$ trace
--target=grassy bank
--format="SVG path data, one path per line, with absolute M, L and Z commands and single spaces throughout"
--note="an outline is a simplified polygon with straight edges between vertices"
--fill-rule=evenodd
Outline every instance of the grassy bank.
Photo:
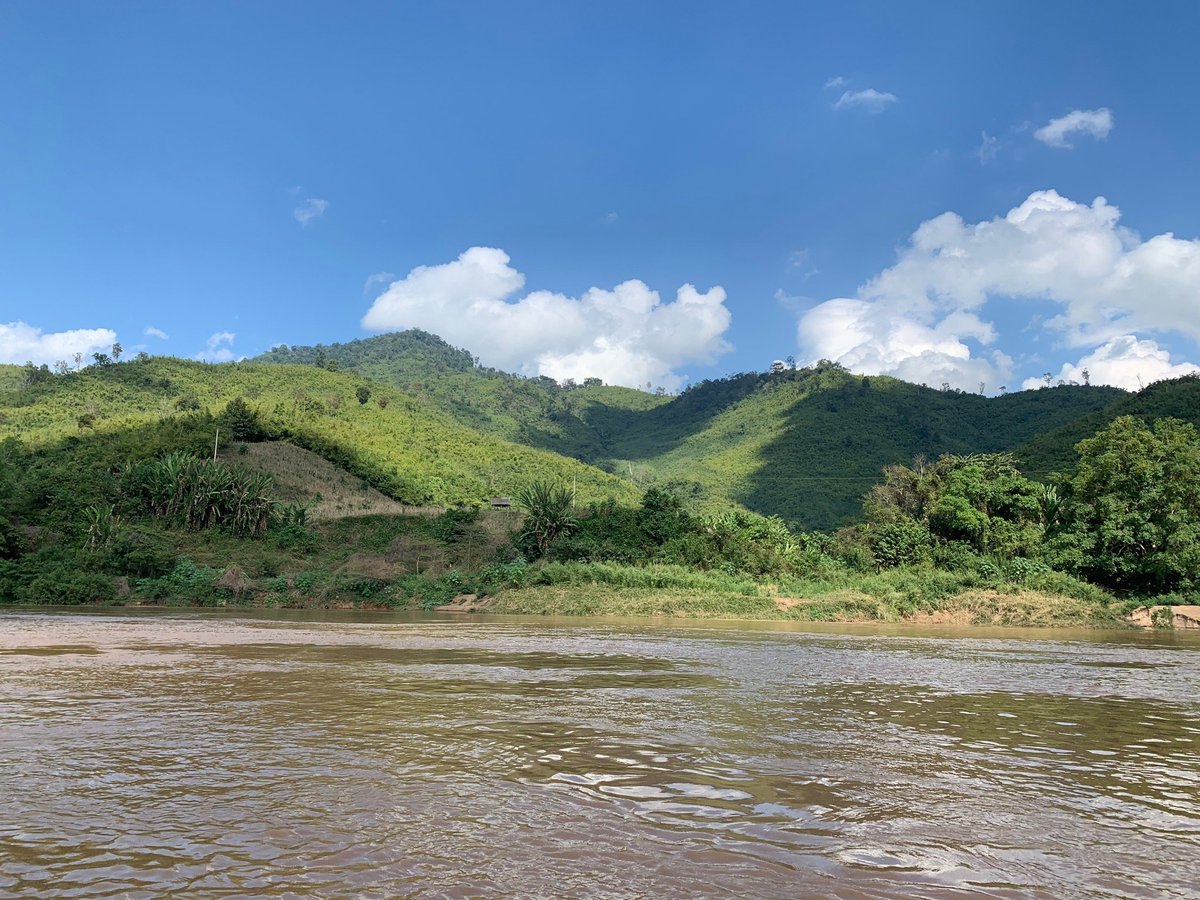
M 502 614 L 655 617 L 832 622 L 910 622 L 920 624 L 986 625 L 1066 627 L 1127 627 L 1124 604 L 1115 601 L 1100 603 L 1023 589 L 974 589 L 933 600 L 915 609 L 912 604 L 878 597 L 853 589 L 835 591 L 815 597 L 776 597 L 669 588 L 616 588 L 605 584 L 580 587 L 546 586 L 507 590 L 469 606 L 481 612 Z

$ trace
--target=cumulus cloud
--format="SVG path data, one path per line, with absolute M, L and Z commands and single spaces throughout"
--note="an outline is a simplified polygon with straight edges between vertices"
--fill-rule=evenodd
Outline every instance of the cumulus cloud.
M 117 340 L 116 332 L 107 328 L 89 329 L 79 329 L 47 333 L 22 321 L 0 324 L 0 363 L 22 364 L 28 361 L 50 365 L 60 360 L 70 362 L 75 353 L 80 353 L 87 357 L 96 352 L 109 352 L 113 343 Z
M 880 112 L 889 105 L 898 101 L 897 96 L 889 92 L 881 92 L 871 88 L 859 91 L 845 91 L 834 104 L 834 109 L 842 109 L 859 108 L 874 113 Z
M 222 331 L 212 334 L 207 340 L 205 349 L 195 355 L 195 359 L 206 362 L 220 363 L 233 361 L 236 357 L 232 348 L 237 334 L 226 331 Z
M 1063 116 L 1052 120 L 1034 132 L 1034 137 L 1046 145 L 1061 149 L 1070 149 L 1072 145 L 1069 139 L 1076 135 L 1089 136 L 1100 141 L 1106 138 L 1114 126 L 1114 120 L 1111 112 L 1107 107 L 1094 110 L 1074 110 Z
M 853 371 L 869 374 L 889 374 L 911 382 L 939 386 L 945 383 L 960 389 L 977 390 L 980 383 L 993 392 L 1011 379 L 1013 360 L 998 350 L 975 356 L 965 340 L 972 339 L 985 346 L 994 342 L 997 336 L 994 328 L 971 313 L 961 312 L 949 315 L 939 320 L 908 315 L 903 304 L 886 301 L 840 298 L 820 304 L 801 317 L 798 329 L 799 344 L 810 356 L 810 361 L 825 358 L 837 361 Z
M 516 298 L 526 280 L 501 249 L 473 246 L 449 264 L 416 267 L 377 298 L 362 320 L 363 327 L 375 331 L 423 328 L 476 353 L 486 364 L 531 375 L 545 375 L 556 379 L 598 377 L 609 383 L 643 387 L 648 383 L 675 389 L 685 380 L 675 369 L 687 362 L 709 362 L 730 348 L 723 336 L 731 322 L 724 289 L 715 286 L 704 294 L 688 283 L 679 289 L 673 301 L 665 302 L 641 280 L 626 281 L 609 290 L 593 287 L 577 298 L 540 290 Z
M 328 201 L 318 198 L 307 198 L 293 209 L 293 217 L 300 223 L 302 227 L 306 227 L 311 222 L 321 217 L 330 205 Z
M 1116 386 L 1135 391 L 1156 381 L 1179 377 L 1200 371 L 1200 366 L 1189 363 L 1172 364 L 1169 352 L 1152 340 L 1140 340 L 1134 335 L 1122 335 L 1108 341 L 1073 364 L 1064 364 L 1053 380 L 1081 383 L 1086 382 Z M 1022 383 L 1025 389 L 1037 388 L 1045 384 L 1044 378 L 1029 378 Z
M 162 330 L 154 326 L 147 326 L 144 330 L 144 334 L 150 337 L 154 337 L 161 340 L 168 340 L 169 336 Z
M 826 89 L 838 87 L 845 85 L 847 83 L 845 78 L 841 76 L 835 76 L 830 78 L 825 82 L 824 86 Z
M 813 358 L 836 359 L 865 372 L 886 373 L 926 382 L 950 381 L 954 386 L 977 390 L 978 380 L 994 384 L 1009 374 L 1010 363 L 992 353 L 973 354 L 967 340 L 985 348 L 996 340 L 992 328 L 979 314 L 990 298 L 1051 301 L 1060 311 L 1045 324 L 1069 346 L 1092 347 L 1139 332 L 1177 332 L 1200 340 L 1200 241 L 1179 239 L 1167 232 L 1144 241 L 1118 224 L 1119 210 L 1099 197 L 1090 205 L 1073 202 L 1052 191 L 1039 191 L 1002 217 L 972 224 L 949 212 L 920 224 L 896 263 L 860 287 L 857 298 L 828 300 L 802 315 L 798 331 L 801 348 Z M 981 364 L 991 367 L 984 379 Z M 914 379 L 913 371 L 930 374 Z

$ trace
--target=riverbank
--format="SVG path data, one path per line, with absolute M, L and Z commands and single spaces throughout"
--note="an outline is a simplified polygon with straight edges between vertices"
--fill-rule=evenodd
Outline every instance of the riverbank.
M 1045 627 L 1130 627 L 1126 604 L 1116 602 L 1102 603 L 1033 591 L 968 590 L 915 608 L 897 598 L 882 598 L 852 590 L 837 591 L 817 597 L 749 596 L 712 591 L 647 588 L 621 588 L 604 585 L 568 586 L 544 586 L 507 590 L 490 597 L 462 596 L 435 609 L 442 612 L 556 616 L 662 617 L 737 620 L 771 620 L 855 623 L 888 622 L 992 626 Z
M 493 595 L 460 594 L 447 603 L 432 605 L 416 600 L 401 602 L 342 597 L 267 594 L 216 598 L 201 602 L 129 600 L 103 604 L 81 604 L 78 608 L 145 609 L 233 609 L 356 610 L 380 612 L 435 612 L 470 616 L 475 614 L 549 617 L 685 619 L 739 622 L 780 621 L 856 624 L 884 623 L 994 627 L 1083 627 L 1102 628 L 1173 627 L 1163 617 L 1148 624 L 1129 614 L 1129 604 L 1116 601 L 1101 603 L 1035 591 L 968 590 L 915 608 L 895 599 L 880 598 L 849 589 L 815 597 L 757 596 L 716 591 L 672 588 L 623 588 L 604 585 L 544 586 L 508 589 Z

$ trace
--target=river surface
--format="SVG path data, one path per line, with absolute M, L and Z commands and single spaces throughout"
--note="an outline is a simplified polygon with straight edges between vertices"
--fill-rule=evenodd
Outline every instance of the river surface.
M 1186 636 L 1088 632 L 841 630 L 758 625 L 346 615 L 85 614 L 0 612 L 0 896 L 648 897 L 1196 896 L 1200 883 L 1200 640 Z

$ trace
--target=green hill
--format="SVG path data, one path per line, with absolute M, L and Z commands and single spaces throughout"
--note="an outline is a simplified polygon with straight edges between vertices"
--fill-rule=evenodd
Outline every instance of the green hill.
M 1135 395 L 1106 387 L 1062 386 L 994 397 L 939 391 L 889 378 L 854 376 L 835 365 L 770 373 L 747 373 L 701 383 L 672 398 L 603 385 L 561 386 L 546 378 L 529 379 L 477 366 L 472 356 L 432 335 L 414 331 L 323 347 L 276 349 L 257 362 L 215 366 L 164 358 L 87 369 L 26 387 L 21 367 L 0 368 L 0 433 L 43 445 L 66 438 L 120 432 L 193 409 L 216 413 L 233 397 L 244 396 L 260 414 L 270 434 L 317 453 L 407 503 L 476 503 L 537 478 L 577 481 L 581 501 L 636 498 L 638 486 L 669 485 L 706 509 L 726 508 L 732 502 L 807 529 L 834 529 L 858 516 L 861 498 L 886 465 L 949 453 L 1013 451 L 1034 477 L 1071 467 L 1075 444 L 1121 414 L 1200 421 L 1200 379 L 1190 377 L 1155 384 Z M 369 391 L 368 403 L 358 403 L 359 387 Z
M 696 387 L 668 404 L 643 414 L 612 442 L 612 452 L 635 472 L 690 485 L 693 495 L 729 497 L 756 511 L 779 516 L 799 527 L 829 529 L 857 517 L 863 494 L 878 480 L 883 466 L 946 454 L 1007 451 L 1030 438 L 1105 406 L 1122 393 L 1114 389 L 1069 386 L 995 397 L 937 391 L 889 378 L 853 376 L 834 366 L 772 374 L 745 375 Z
M 333 366 L 400 389 L 453 417 L 460 424 L 508 440 L 587 461 L 606 459 L 605 431 L 588 423 L 588 410 L 597 405 L 623 410 L 645 410 L 667 403 L 667 399 L 627 388 L 592 384 L 564 388 L 550 378 L 527 378 L 479 366 L 470 352 L 453 347 L 438 337 L 416 329 L 349 342 L 307 347 L 278 347 L 256 358 L 255 362 L 312 366 Z
M 1190 375 L 1154 383 L 1135 394 L 1122 394 L 1104 408 L 1090 412 L 1056 428 L 1042 430 L 1024 441 L 1015 451 L 1026 471 L 1039 474 L 1068 470 L 1077 463 L 1076 444 L 1104 428 L 1119 416 L 1131 415 L 1149 423 L 1160 418 L 1175 418 L 1200 426 L 1200 377 Z
M 936 391 L 890 378 L 853 376 L 836 366 L 771 373 L 746 373 L 701 383 L 672 398 L 629 389 L 600 385 L 561 386 L 546 378 L 528 379 L 481 367 L 469 351 L 454 348 L 435 336 L 414 330 L 340 344 L 276 349 L 258 359 L 274 363 L 329 364 L 408 391 L 462 424 L 491 435 L 577 458 L 645 485 L 667 483 L 689 495 L 702 507 L 726 507 L 730 500 L 805 528 L 831 529 L 857 516 L 862 496 L 887 464 L 911 462 L 914 457 L 1007 450 L 1105 409 L 1126 392 L 1106 387 L 1065 386 L 989 398 L 965 393 Z
M 214 365 L 165 358 L 86 368 L 79 373 L 50 377 L 35 385 L 0 393 L 0 440 L 13 436 L 27 446 L 49 448 L 64 444 L 130 443 L 140 430 L 163 420 L 219 412 L 232 399 L 243 396 L 261 420 L 264 434 L 311 450 L 371 483 L 392 497 L 408 503 L 445 505 L 482 502 L 492 495 L 508 494 L 535 478 L 577 483 L 581 502 L 611 498 L 632 503 L 639 494 L 627 481 L 572 459 L 523 446 L 468 428 L 426 400 L 347 372 L 332 372 L 312 366 L 272 366 L 242 363 Z M 359 388 L 366 390 L 365 403 L 359 400 Z

